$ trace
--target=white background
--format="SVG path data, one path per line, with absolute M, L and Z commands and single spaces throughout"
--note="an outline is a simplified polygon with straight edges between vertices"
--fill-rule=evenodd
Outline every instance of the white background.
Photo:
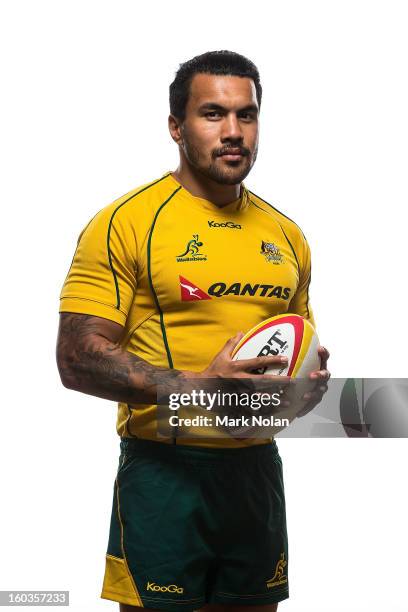
M 311 247 L 313 263 L 311 294 L 321 340 L 332 352 L 330 367 L 335 376 L 406 377 L 406 256 L 408 124 L 406 2 L 371 0 L 197 3 L 84 0 L 16 1 L 2 2 L 0 40 L 3 64 L 1 83 L 2 254 L 2 414 L 0 446 L 2 455 L 1 558 L 0 589 L 70 589 L 72 610 L 117 610 L 117 604 L 99 600 L 110 516 L 112 490 L 118 455 L 115 404 L 65 390 L 59 382 L 54 355 L 58 315 L 58 295 L 69 266 L 79 232 L 97 210 L 138 185 L 154 179 L 177 165 L 177 150 L 167 131 L 168 87 L 180 62 L 205 51 L 226 48 L 246 54 L 259 66 L 264 90 L 261 119 L 261 144 L 257 163 L 246 181 L 247 186 L 295 219 L 305 232 Z M 406 440 L 310 440 L 282 440 L 289 525 L 291 598 L 278 607 L 285 612 L 400 612 L 408 610 L 406 586 L 407 512 L 405 467 L 408 457 Z

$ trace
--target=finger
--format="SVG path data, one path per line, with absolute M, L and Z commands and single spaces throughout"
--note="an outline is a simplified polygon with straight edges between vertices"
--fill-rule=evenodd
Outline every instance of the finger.
M 312 391 L 307 392 L 303 395 L 302 399 L 306 401 L 321 401 L 321 400 L 327 391 L 328 389 L 327 385 L 322 384 L 318 387 Z
M 244 332 L 240 331 L 231 339 L 235 342 L 235 345 L 237 345 L 244 336 L 245 335 Z
M 327 381 L 329 380 L 331 375 L 329 371 L 325 369 L 322 369 L 322 370 L 311 372 L 308 377 L 314 380 L 323 380 Z
M 237 373 L 232 377 L 239 380 L 243 379 L 245 380 L 252 379 L 254 387 L 257 393 L 264 390 L 268 391 L 276 389 L 279 393 L 281 389 L 290 387 L 295 384 L 295 381 L 289 377 L 283 376 L 274 375 L 262 374 L 255 375 L 250 373 L 244 372 Z
M 318 353 L 320 357 L 321 361 L 321 368 L 326 370 L 327 366 L 327 362 L 330 356 L 330 354 L 328 350 L 324 347 L 319 345 L 318 349 Z
M 308 403 L 303 409 L 296 414 L 296 417 L 302 417 L 309 413 L 310 412 L 316 407 L 317 403 Z
M 262 375 L 254 375 L 257 380 L 260 378 L 271 381 L 276 381 L 277 383 L 286 382 L 287 384 L 294 385 L 296 384 L 296 380 L 287 375 L 283 375 L 267 374 L 266 373 Z
M 278 384 L 285 384 L 290 385 L 295 384 L 295 380 L 287 376 L 283 376 L 267 374 L 257 374 L 249 373 L 244 371 L 242 372 L 237 372 L 230 378 L 252 378 L 255 382 L 264 381 L 269 383 Z
M 245 334 L 241 331 L 234 336 L 228 339 L 221 350 L 220 353 L 225 353 L 229 356 L 231 356 L 231 354 L 244 335 Z
M 318 345 L 318 349 L 317 349 L 319 353 L 328 358 L 330 357 L 330 354 L 327 348 L 321 345 Z
M 319 394 L 315 392 L 303 395 L 303 399 L 311 398 L 307 402 L 305 406 L 297 413 L 296 417 L 301 417 L 312 411 L 315 407 L 319 405 L 323 398 L 325 392 L 322 392 Z
M 262 368 L 277 367 L 283 367 L 287 366 L 288 362 L 287 357 L 275 356 L 271 356 L 267 357 L 257 357 L 249 359 L 236 360 L 234 363 L 236 364 L 235 367 L 240 370 L 253 370 Z

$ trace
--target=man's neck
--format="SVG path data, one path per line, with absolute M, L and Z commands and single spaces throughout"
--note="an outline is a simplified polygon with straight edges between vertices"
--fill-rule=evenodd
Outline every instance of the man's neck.
M 174 178 L 189 192 L 194 196 L 208 200 L 221 208 L 238 199 L 240 196 L 241 184 L 229 185 L 222 185 L 197 173 L 193 173 L 188 167 L 184 167 L 180 165 L 177 170 L 171 173 Z

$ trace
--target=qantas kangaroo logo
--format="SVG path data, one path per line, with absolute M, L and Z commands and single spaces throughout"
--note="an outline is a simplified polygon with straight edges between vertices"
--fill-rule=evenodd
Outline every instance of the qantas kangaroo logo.
M 181 293 L 181 300 L 184 301 L 207 300 L 212 298 L 208 294 L 201 289 L 190 281 L 180 275 L 179 278 Z

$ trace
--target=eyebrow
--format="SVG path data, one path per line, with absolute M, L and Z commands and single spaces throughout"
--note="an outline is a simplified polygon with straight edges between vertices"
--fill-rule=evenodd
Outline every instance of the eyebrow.
M 206 102 L 200 106 L 198 110 L 200 111 L 209 110 L 216 110 L 224 112 L 228 111 L 228 109 L 214 102 Z M 259 109 L 258 108 L 255 104 L 251 104 L 239 109 L 237 112 L 250 111 L 258 113 Z

